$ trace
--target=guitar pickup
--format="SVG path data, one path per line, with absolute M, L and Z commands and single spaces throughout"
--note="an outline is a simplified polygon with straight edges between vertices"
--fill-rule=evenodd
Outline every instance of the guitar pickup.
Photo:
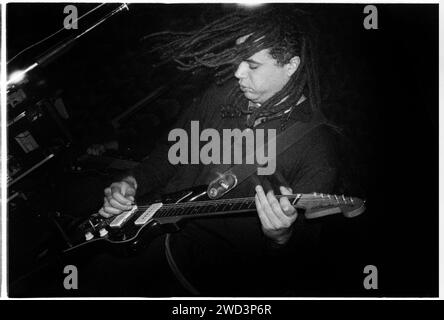
M 143 225 L 150 220 L 155 213 L 163 206 L 163 203 L 155 203 L 151 205 L 150 205 L 146 211 L 134 222 L 136 226 L 137 225 Z
M 122 213 L 115 218 L 109 225 L 110 227 L 115 228 L 121 228 L 131 217 L 137 210 L 137 205 L 134 205 L 132 209 L 128 211 Z

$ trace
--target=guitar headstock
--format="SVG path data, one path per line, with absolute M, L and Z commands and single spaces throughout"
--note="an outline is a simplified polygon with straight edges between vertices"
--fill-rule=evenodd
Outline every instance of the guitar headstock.
M 343 195 L 334 195 L 318 193 L 313 193 L 309 194 L 300 194 L 297 203 L 294 205 L 298 208 L 305 208 L 305 217 L 308 219 L 312 219 L 334 214 L 341 213 L 348 218 L 352 218 L 362 214 L 365 210 L 365 201 L 356 197 L 347 197 Z

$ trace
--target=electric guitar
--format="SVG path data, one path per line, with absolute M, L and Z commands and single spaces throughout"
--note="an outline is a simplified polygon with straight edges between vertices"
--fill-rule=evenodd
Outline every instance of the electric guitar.
M 180 230 L 179 222 L 189 219 L 216 216 L 251 213 L 256 211 L 254 197 L 228 199 L 210 200 L 206 193 L 207 187 L 203 186 L 193 189 L 166 196 L 160 201 L 150 203 L 143 205 L 134 205 L 131 210 L 125 211 L 119 215 L 108 218 L 104 218 L 98 214 L 94 214 L 77 228 L 77 232 L 73 235 L 70 247 L 64 250 L 65 253 L 71 253 L 79 248 L 103 246 L 109 246 L 127 251 L 136 251 L 148 243 L 153 238 L 163 233 L 176 231 Z M 304 209 L 304 215 L 306 219 L 314 219 L 330 215 L 341 213 L 347 218 L 356 217 L 365 211 L 365 202 L 359 198 L 317 193 L 309 194 L 295 194 L 287 196 L 292 205 L 297 209 Z M 278 195 L 277 198 L 283 197 Z

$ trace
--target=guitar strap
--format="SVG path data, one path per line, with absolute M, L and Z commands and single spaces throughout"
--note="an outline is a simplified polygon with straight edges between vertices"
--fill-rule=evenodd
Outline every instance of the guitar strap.
M 262 166 L 258 164 L 245 164 L 247 158 L 253 156 L 252 158 L 255 159 L 255 153 L 261 152 L 265 155 L 264 151 L 268 149 L 268 143 L 276 143 L 276 150 L 274 161 L 276 164 L 277 156 L 285 151 L 291 146 L 301 139 L 312 130 L 321 125 L 327 123 L 326 119 L 320 112 L 316 112 L 310 122 L 297 122 L 297 121 L 274 138 L 261 145 L 256 145 L 256 150 L 253 149 L 252 153 L 246 155 L 243 159 L 242 164 L 230 165 L 219 165 L 215 171 L 218 177 L 209 183 L 207 191 L 208 196 L 212 199 L 218 199 L 227 193 L 250 176 L 257 172 L 258 168 Z M 274 155 L 268 155 L 269 157 Z

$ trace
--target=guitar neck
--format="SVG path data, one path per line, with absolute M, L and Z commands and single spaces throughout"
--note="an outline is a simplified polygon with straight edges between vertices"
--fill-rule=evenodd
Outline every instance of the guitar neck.
M 203 201 L 172 204 L 165 204 L 154 214 L 153 218 L 164 218 L 168 217 L 183 218 L 198 216 L 202 216 L 219 215 L 246 212 L 251 212 L 256 210 L 256 206 L 254 197 L 249 197 L 247 198 L 242 198 L 226 199 Z M 298 200 L 295 194 L 294 196 L 289 196 L 289 200 L 292 201 Z
M 163 204 L 155 212 L 151 218 L 184 218 L 198 216 L 218 215 L 256 211 L 255 197 L 244 198 L 224 199 L 204 201 L 169 204 Z M 314 193 L 312 194 L 277 195 L 276 198 L 279 199 L 283 197 L 287 197 L 291 204 L 296 208 L 311 208 L 353 204 L 353 198 L 341 196 L 318 194 Z M 152 207 L 151 206 L 147 208 L 147 212 Z

